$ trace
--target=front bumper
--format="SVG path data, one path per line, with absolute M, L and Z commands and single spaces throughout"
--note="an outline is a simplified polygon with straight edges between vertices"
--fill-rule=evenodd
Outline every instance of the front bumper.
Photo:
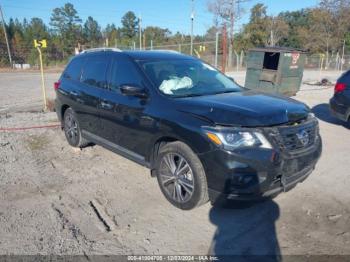
M 322 142 L 319 136 L 314 145 L 305 151 L 291 155 L 275 150 L 260 149 L 252 150 L 244 150 L 234 153 L 218 149 L 214 151 L 199 155 L 200 158 L 206 172 L 209 191 L 209 197 L 212 203 L 223 199 L 238 200 L 257 200 L 273 196 L 281 192 L 290 190 L 294 186 L 308 177 L 314 169 L 322 151 Z

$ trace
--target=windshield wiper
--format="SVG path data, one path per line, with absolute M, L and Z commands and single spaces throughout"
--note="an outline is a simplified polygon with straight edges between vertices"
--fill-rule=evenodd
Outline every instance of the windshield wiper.
M 228 93 L 238 92 L 241 90 L 226 90 L 228 91 L 223 91 L 211 93 L 207 93 L 193 94 L 188 94 L 184 95 L 172 96 L 175 98 L 179 98 L 194 97 L 203 96 L 214 95 Z
M 240 92 L 240 90 L 226 90 L 228 91 L 223 91 L 212 93 L 214 95 L 219 94 L 232 93 L 236 92 Z
M 188 94 L 184 95 L 172 96 L 175 98 L 181 98 L 192 97 L 196 97 L 201 96 L 208 95 L 210 94 Z

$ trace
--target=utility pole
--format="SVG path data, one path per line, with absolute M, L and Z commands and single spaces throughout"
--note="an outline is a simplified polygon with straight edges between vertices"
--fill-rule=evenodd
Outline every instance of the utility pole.
M 273 46 L 271 47 L 275 46 L 274 41 L 274 33 L 272 29 L 271 28 L 270 35 L 270 46 Z
M 275 23 L 275 17 L 272 17 L 271 22 L 270 37 L 270 46 L 273 46 L 274 48 L 275 44 L 275 37 L 274 33 Z
M 219 40 L 219 36 L 220 32 L 218 30 L 216 33 L 215 49 L 215 66 L 217 69 L 218 65 L 218 54 Z
M 2 21 L 3 30 L 4 30 L 5 39 L 7 46 L 8 53 L 9 59 L 9 61 L 12 68 L 12 60 L 10 48 L 8 38 L 6 29 L 5 22 L 1 6 L 0 4 L 0 13 Z
M 222 35 L 223 39 L 222 44 L 223 55 L 222 60 L 222 66 L 221 70 L 224 74 L 225 73 L 226 67 L 227 51 L 227 35 L 226 24 L 224 24 L 223 27 L 223 31 Z
M 231 0 L 230 2 L 229 21 L 229 38 L 228 36 L 229 41 L 228 60 L 228 65 L 229 69 L 232 65 L 233 53 L 234 33 L 234 29 L 236 16 L 236 3 L 238 6 L 237 0 Z
M 141 19 L 141 15 L 140 15 L 138 20 L 139 32 L 139 47 L 141 51 L 142 49 L 142 32 Z
M 191 38 L 190 51 L 190 55 L 193 55 L 193 31 L 194 15 L 194 0 L 190 0 L 192 1 L 192 9 L 190 19 L 191 17 Z

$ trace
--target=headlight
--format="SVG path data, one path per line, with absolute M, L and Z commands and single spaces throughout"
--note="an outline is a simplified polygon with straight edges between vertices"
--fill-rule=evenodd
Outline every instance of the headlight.
M 308 119 L 314 119 L 316 117 L 314 113 L 310 112 L 309 114 L 308 112 Z
M 242 130 L 237 129 L 233 128 L 223 128 L 221 129 L 205 128 L 205 132 L 208 138 L 217 145 L 222 147 L 227 150 L 233 150 L 246 147 L 250 148 L 255 147 L 268 149 L 272 149 L 272 146 L 262 133 L 258 131 Z

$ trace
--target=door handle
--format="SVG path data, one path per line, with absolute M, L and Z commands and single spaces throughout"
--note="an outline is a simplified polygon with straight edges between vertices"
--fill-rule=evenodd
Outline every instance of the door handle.
M 113 108 L 113 105 L 109 103 L 102 101 L 100 104 L 103 109 L 108 109 L 109 110 Z

